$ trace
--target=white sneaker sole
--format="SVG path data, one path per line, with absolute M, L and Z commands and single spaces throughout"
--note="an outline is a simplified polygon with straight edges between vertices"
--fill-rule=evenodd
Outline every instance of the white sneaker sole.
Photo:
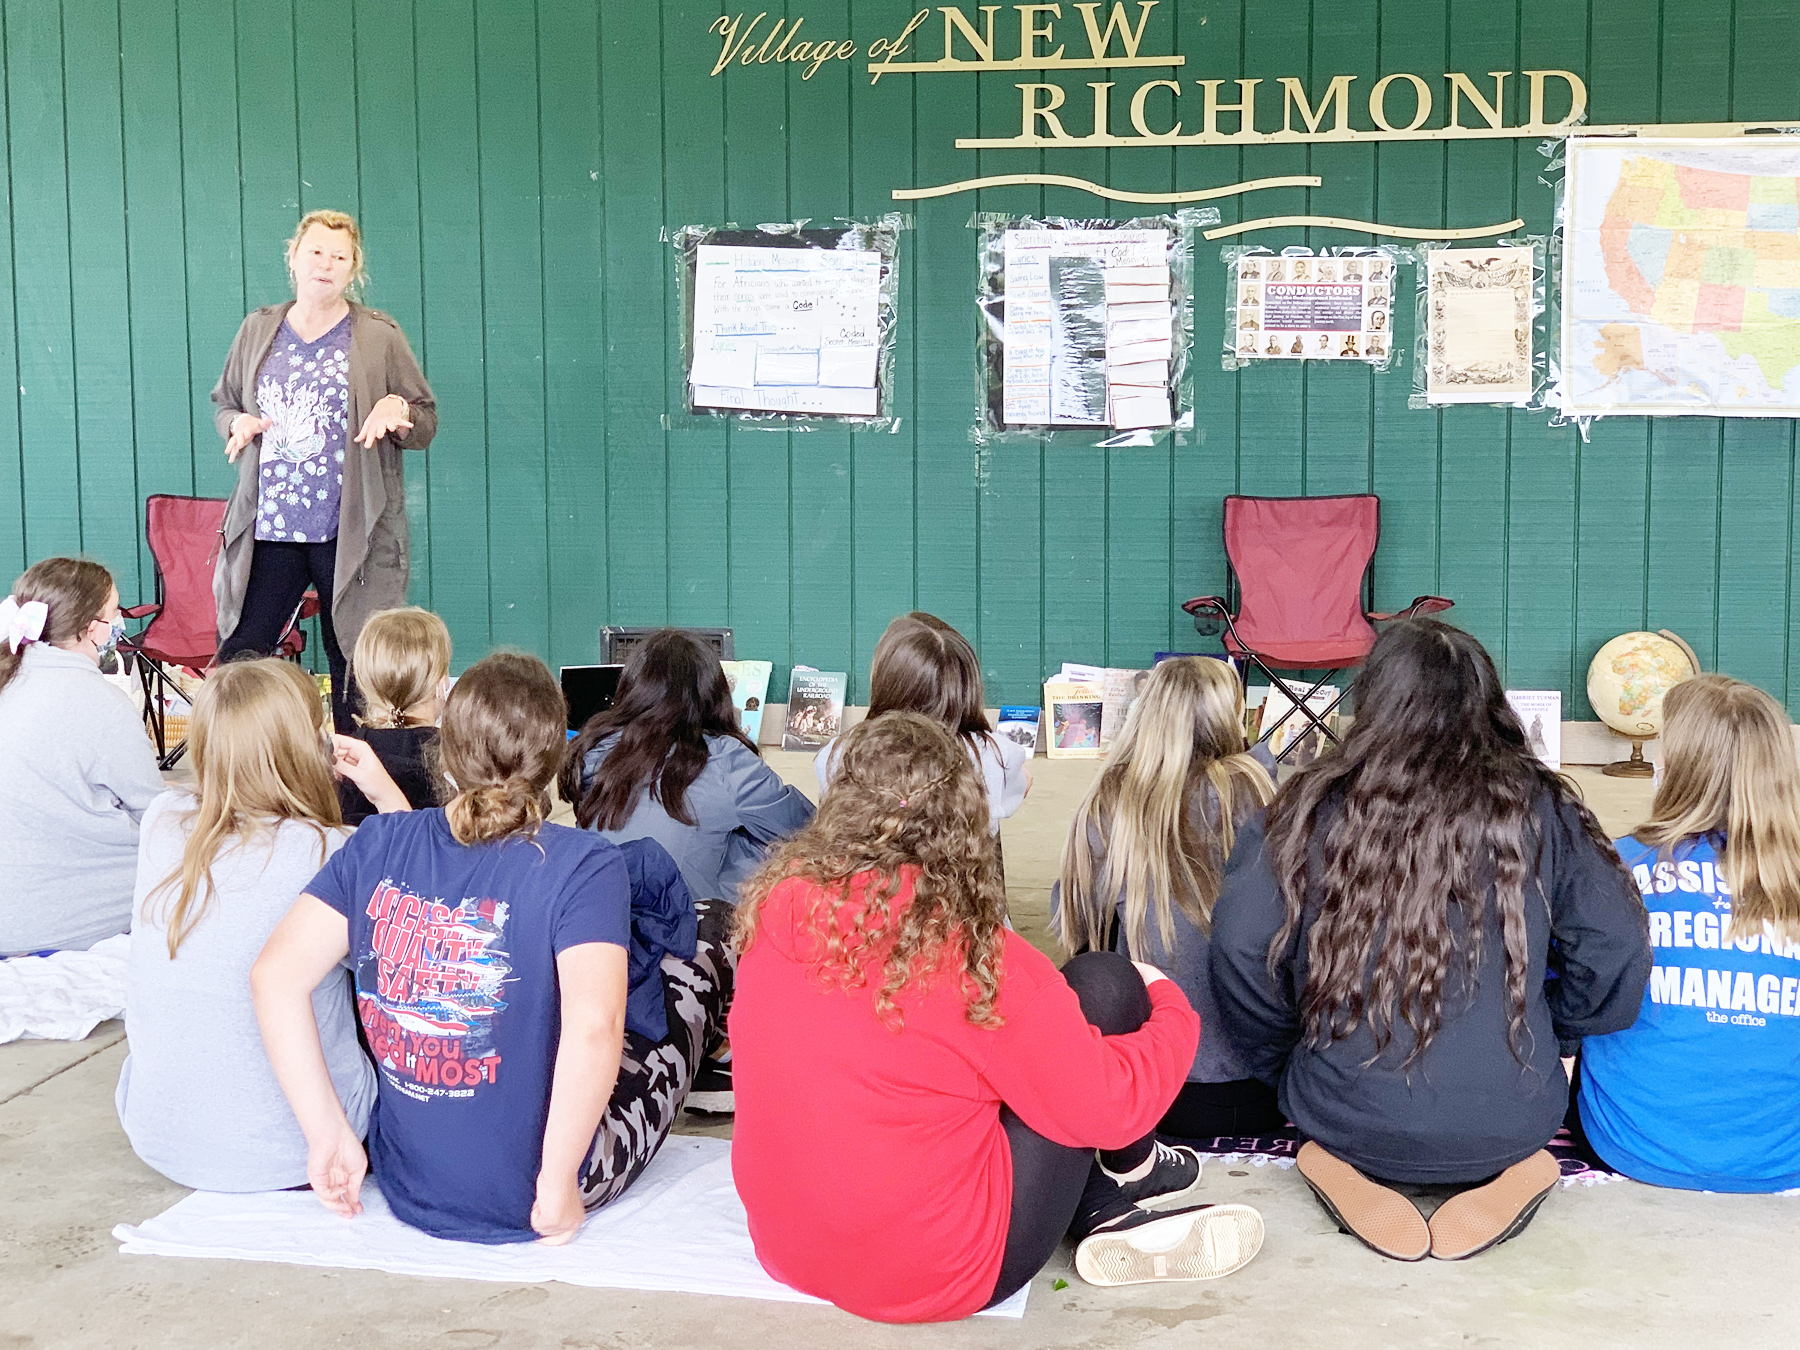
M 1226 1204 L 1193 1213 L 1172 1215 L 1117 1233 L 1100 1233 L 1089 1236 L 1076 1248 L 1075 1265 L 1079 1276 L 1096 1286 L 1117 1286 L 1150 1282 L 1215 1279 L 1232 1273 L 1246 1266 L 1259 1251 L 1265 1234 L 1261 1213 L 1247 1205 Z
M 727 1090 L 710 1092 L 690 1092 L 684 1103 L 686 1109 L 706 1114 L 726 1115 L 735 1113 L 734 1091 Z

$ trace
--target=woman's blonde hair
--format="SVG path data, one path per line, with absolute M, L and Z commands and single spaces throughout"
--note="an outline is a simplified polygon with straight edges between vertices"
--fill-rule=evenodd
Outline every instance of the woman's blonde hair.
M 195 698 L 186 745 L 197 776 L 196 802 L 181 862 L 151 893 L 173 895 L 166 913 L 166 938 L 171 959 L 205 916 L 214 894 L 211 870 L 219 852 L 229 844 L 258 836 L 285 819 L 308 823 L 318 832 L 321 866 L 326 854 L 327 828 L 343 823 L 324 740 L 325 710 L 316 682 L 294 663 L 270 658 L 228 663 L 207 676 Z
M 996 1012 L 1006 909 L 982 779 L 958 739 L 936 721 L 916 713 L 896 711 L 860 723 L 842 738 L 838 770 L 814 820 L 780 846 L 744 887 L 737 912 L 737 941 L 741 951 L 753 946 L 763 905 L 775 887 L 793 877 L 812 884 L 814 897 L 806 925 L 816 941 L 814 969 L 827 988 L 854 990 L 866 984 L 865 963 L 877 953 L 883 973 L 873 999 L 877 1016 L 897 1031 L 904 1021 L 896 999 L 909 986 L 922 989 L 949 956 L 959 965 L 966 1020 L 978 1027 L 998 1027 L 1003 1021 Z M 907 878 L 913 881 L 912 902 L 897 916 L 892 905 Z M 865 884 L 856 907 L 848 905 L 856 878 Z
M 1246 753 L 1242 687 L 1230 664 L 1204 656 L 1159 662 L 1136 701 L 1100 775 L 1075 813 L 1062 857 L 1056 933 L 1066 950 L 1105 949 L 1116 905 L 1124 901 L 1123 929 L 1131 954 L 1147 951 L 1147 923 L 1153 915 L 1164 951 L 1175 948 L 1173 907 L 1178 906 L 1202 933 L 1207 931 L 1238 821 L 1248 809 L 1269 803 L 1275 789 L 1263 767 Z M 1205 823 L 1196 825 L 1196 807 Z
M 567 706 L 557 680 L 539 659 L 523 653 L 501 650 L 474 664 L 460 677 L 446 703 L 440 726 L 437 752 L 439 769 L 456 793 L 444 807 L 453 836 L 464 846 L 492 842 L 516 835 L 532 838 L 550 810 L 547 791 L 561 764 L 566 741 Z
M 353 649 L 352 665 L 356 686 L 362 697 L 363 712 L 358 721 L 372 727 L 401 727 L 410 725 L 405 710 L 428 699 L 448 674 L 452 651 L 450 633 L 440 617 L 424 609 L 410 606 L 376 612 L 366 621 Z
M 1731 924 L 1739 937 L 1754 936 L 1768 929 L 1791 941 L 1800 940 L 1800 764 L 1789 719 L 1779 702 L 1761 689 L 1721 674 L 1701 674 L 1675 685 L 1664 698 L 1663 777 L 1653 802 L 1651 818 L 1633 833 L 1640 842 L 1666 851 L 1687 838 L 1723 833 L 1721 868 L 1732 890 Z
M 301 219 L 294 234 L 285 245 L 284 259 L 291 282 L 295 281 L 294 258 L 303 237 L 311 226 L 320 225 L 330 230 L 344 232 L 350 237 L 352 255 L 351 276 L 347 291 L 352 298 L 359 298 L 368 281 L 360 229 L 354 217 L 343 211 L 325 208 L 308 211 Z

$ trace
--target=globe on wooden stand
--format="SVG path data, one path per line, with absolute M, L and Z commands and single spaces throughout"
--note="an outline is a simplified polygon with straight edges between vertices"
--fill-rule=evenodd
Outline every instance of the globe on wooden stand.
M 1610 729 L 1631 741 L 1630 758 L 1604 765 L 1603 774 L 1624 778 L 1651 778 L 1655 770 L 1643 753 L 1643 742 L 1661 734 L 1663 727 L 1663 699 L 1669 689 L 1699 672 L 1699 662 L 1691 648 L 1675 634 L 1664 629 L 1660 633 L 1634 632 L 1621 635 L 1604 644 L 1591 662 L 1586 686 L 1591 707 Z
M 1643 756 L 1643 739 L 1631 738 L 1631 753 L 1628 759 L 1613 762 L 1603 766 L 1602 771 L 1607 776 L 1629 778 L 1650 778 L 1654 776 L 1654 766 Z

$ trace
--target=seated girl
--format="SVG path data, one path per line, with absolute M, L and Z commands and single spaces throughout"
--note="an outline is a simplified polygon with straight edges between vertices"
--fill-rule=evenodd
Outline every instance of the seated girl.
M 438 803 L 437 778 L 429 763 L 437 738 L 437 723 L 450 687 L 451 638 L 440 617 L 416 606 L 377 612 L 368 619 L 356 641 L 351 667 L 362 705 L 357 736 L 369 745 L 414 809 L 427 809 Z M 374 806 L 350 779 L 343 781 L 338 789 L 345 822 L 354 826 L 376 811 Z
M 617 847 L 591 833 L 546 823 L 547 793 L 565 747 L 566 707 L 556 680 L 536 658 L 503 651 L 476 663 L 460 678 L 445 705 L 437 749 L 452 794 L 444 808 L 370 818 L 306 887 L 251 970 L 251 986 L 270 1061 L 308 1141 L 308 1180 L 327 1208 L 346 1216 L 358 1213 L 364 1172 L 371 1167 L 394 1214 L 435 1236 L 489 1243 L 571 1240 L 588 1212 L 622 1194 L 654 1156 L 679 1111 L 703 1046 L 717 1035 L 731 980 L 724 906 L 699 906 L 699 951 L 693 962 L 669 957 L 640 978 L 662 981 L 667 1025 L 648 1026 L 630 992 L 631 897 L 627 863 Z M 326 1067 L 310 991 L 347 956 L 355 974 L 355 996 L 378 1082 L 367 1155 Z
M 871 661 L 869 720 L 896 709 L 922 714 L 940 723 L 964 743 L 983 781 L 992 832 L 998 835 L 1002 821 L 1017 811 L 1031 788 L 1030 750 L 995 733 L 986 715 L 980 663 L 970 644 L 957 630 L 931 614 L 914 611 L 892 621 L 877 644 Z M 835 739 L 820 749 L 814 762 L 821 795 L 828 789 L 836 770 L 840 746 Z
M 1158 663 L 1094 785 L 1075 813 L 1063 855 L 1060 883 L 1052 894 L 1053 926 L 1066 951 L 1115 950 L 1160 969 L 1175 981 L 1201 1019 L 1201 1040 L 1186 1083 L 1158 1127 L 1163 1134 L 1192 1139 L 1272 1133 L 1286 1126 L 1273 1089 L 1254 1077 L 1220 1027 L 1207 971 L 1209 922 L 1235 836 L 1246 817 L 1268 803 L 1274 788 L 1265 770 L 1246 751 L 1242 686 L 1228 662 L 1193 656 Z
M 1633 1026 L 1583 1042 L 1577 1108 L 1588 1145 L 1604 1167 L 1652 1184 L 1718 1192 L 1768 1192 L 1800 1187 L 1800 772 L 1788 716 L 1776 699 L 1750 685 L 1712 673 L 1676 685 L 1664 699 L 1663 775 L 1648 822 L 1617 844 L 1649 911 L 1652 947 L 1663 949 Z
M 1008 1298 L 1031 1279 L 1074 1225 L 1079 1273 L 1096 1284 L 1218 1277 L 1246 1264 L 1261 1243 L 1261 1216 L 1243 1205 L 1191 1206 L 1156 1213 L 1139 1206 L 1189 1201 L 1199 1185 L 1199 1158 L 1156 1142 L 1152 1130 L 1180 1088 L 1198 1041 L 1198 1020 L 1173 982 L 1110 951 L 1080 954 L 1061 971 L 1002 922 L 1005 909 L 981 783 L 965 747 L 932 718 L 896 711 L 862 723 L 844 737 L 837 775 L 814 823 L 780 848 L 749 885 L 739 912 L 740 981 L 729 1023 L 739 1068 L 732 1165 L 759 1259 L 774 1278 L 865 1317 L 898 1323 L 958 1319 Z
M 139 822 L 152 801 L 166 789 L 142 720 L 128 697 L 108 682 L 99 669 L 124 633 L 117 591 L 106 568 L 89 560 L 59 557 L 43 560 L 22 573 L 0 605 L 0 834 L 7 841 L 0 897 L 0 957 L 90 946 L 129 928 L 137 861 Z
M 740 729 L 727 680 L 714 650 L 691 634 L 667 628 L 649 636 L 632 654 L 621 675 L 613 706 L 593 716 L 570 744 L 560 779 L 562 797 L 574 804 L 577 823 L 615 842 L 644 838 L 655 839 L 674 858 L 692 895 L 736 901 L 740 882 L 758 867 L 769 846 L 807 823 L 814 806 L 800 791 L 785 784 Z
M 350 836 L 340 821 L 324 727 L 327 709 L 312 678 L 287 661 L 263 659 L 225 665 L 207 677 L 194 701 L 188 744 L 198 790 L 176 789 L 157 798 L 143 818 L 130 953 L 126 1023 L 130 1044 L 114 1100 L 133 1150 L 149 1166 L 182 1185 L 208 1190 L 249 1192 L 295 1187 L 307 1180 L 307 1144 L 265 1055 L 248 989 L 250 966 L 303 887 Z M 326 1071 L 353 1132 L 362 1137 L 374 1095 L 374 1075 L 357 1039 L 345 970 L 333 965 L 309 992 Z M 390 810 L 408 805 L 372 757 L 353 766 L 370 796 Z
M 1289 779 L 1266 816 L 1241 831 L 1213 917 L 1209 970 L 1223 1028 L 1251 1072 L 1279 1088 L 1280 1106 L 1307 1137 L 1298 1168 L 1341 1226 L 1384 1255 L 1405 1260 L 1467 1258 L 1520 1231 L 1558 1181 L 1559 1167 L 1544 1147 L 1561 1125 L 1568 1093 L 1558 1048 L 1631 1024 L 1651 968 L 1643 907 L 1607 840 L 1568 784 L 1531 754 L 1487 653 L 1473 637 L 1433 620 L 1408 620 L 1384 631 L 1352 686 L 1356 718 L 1340 747 Z M 1456 1191 L 1427 1219 L 1387 1182 L 1442 1184 Z

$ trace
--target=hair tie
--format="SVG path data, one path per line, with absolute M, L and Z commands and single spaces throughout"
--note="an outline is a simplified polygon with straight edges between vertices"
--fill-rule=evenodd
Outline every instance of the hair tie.
M 7 641 L 15 655 L 27 644 L 40 640 L 47 621 L 48 605 L 41 601 L 29 601 L 21 604 L 9 593 L 4 599 L 0 599 L 0 637 Z
M 952 771 L 948 771 L 938 777 L 909 790 L 904 794 L 885 786 L 871 784 L 845 769 L 839 773 L 839 777 L 864 789 L 895 798 L 900 809 L 908 809 L 910 796 L 933 789 L 947 781 L 951 776 Z

